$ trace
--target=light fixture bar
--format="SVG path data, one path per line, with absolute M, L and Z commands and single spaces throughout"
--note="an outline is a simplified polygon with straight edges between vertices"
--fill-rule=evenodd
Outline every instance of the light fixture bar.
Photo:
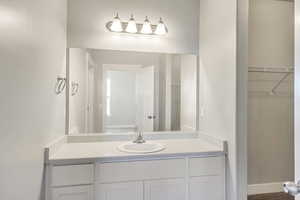
M 123 31 L 116 31 L 112 30 L 113 21 L 110 21 L 106 23 L 106 28 L 111 32 L 123 33 L 132 34 L 149 35 L 164 35 L 168 33 L 168 30 L 166 26 L 164 26 L 165 28 L 165 33 L 163 34 L 159 34 L 155 33 L 157 29 L 160 24 L 156 25 L 157 24 L 151 24 L 152 33 L 142 33 L 142 31 L 144 23 L 140 23 L 136 22 L 136 24 L 137 32 L 134 31 L 134 32 L 135 33 L 126 31 L 126 27 L 128 27 L 129 22 L 124 22 L 122 21 L 120 22 L 122 27 L 125 27 L 121 30 Z

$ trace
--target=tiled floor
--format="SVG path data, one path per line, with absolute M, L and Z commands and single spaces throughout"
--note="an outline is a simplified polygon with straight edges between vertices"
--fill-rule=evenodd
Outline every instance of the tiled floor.
M 267 194 L 257 195 L 253 195 L 248 197 L 248 200 L 294 200 L 294 198 L 284 193 L 273 193 L 271 194 Z

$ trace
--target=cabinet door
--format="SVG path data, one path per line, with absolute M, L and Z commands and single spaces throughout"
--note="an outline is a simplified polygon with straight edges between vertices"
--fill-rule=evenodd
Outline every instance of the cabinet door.
M 141 182 L 123 182 L 125 183 L 120 183 L 102 184 L 98 184 L 98 186 L 96 192 L 96 199 L 99 200 L 143 200 L 143 183 Z
M 189 197 L 190 195 L 190 200 L 224 200 L 225 198 L 225 187 L 224 180 L 223 176 L 205 176 L 201 177 L 194 177 L 190 179 L 190 190 Z
M 186 199 L 186 188 L 184 179 L 168 179 L 166 180 L 160 180 L 146 181 L 145 184 L 145 200 L 182 200 Z
M 93 187 L 91 186 L 74 186 L 70 187 L 54 188 L 52 190 L 52 200 L 92 200 L 93 198 Z

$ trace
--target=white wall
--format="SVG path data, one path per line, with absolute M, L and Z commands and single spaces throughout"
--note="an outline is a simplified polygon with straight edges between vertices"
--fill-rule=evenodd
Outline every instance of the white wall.
M 170 109 L 171 115 L 171 130 L 181 130 L 181 119 L 180 121 L 181 115 L 181 59 L 182 55 L 172 55 L 172 60 L 171 73 L 172 79 L 168 86 L 171 88 L 171 111 Z M 194 85 L 189 85 L 192 86 Z
M 185 55 L 181 56 L 181 90 L 181 99 L 180 104 L 181 102 L 181 110 L 180 112 L 181 116 L 180 118 L 181 130 L 191 131 L 192 130 L 196 130 L 197 125 L 196 121 L 197 117 L 197 112 L 195 108 L 197 107 L 197 57 L 189 55 Z
M 76 47 L 102 49 L 125 50 L 156 52 L 181 53 L 198 53 L 198 30 L 199 0 L 150 0 L 152 1 L 144 0 L 125 0 L 108 0 L 69 0 L 68 7 L 68 47 Z M 137 36 L 112 33 L 105 29 L 105 24 L 109 21 L 111 21 L 117 12 L 123 20 L 129 20 L 130 14 L 134 14 L 136 21 L 143 22 L 147 14 L 152 23 L 156 23 L 162 17 L 170 32 L 165 36 Z
M 164 111 L 165 115 L 165 119 L 160 120 L 165 122 L 165 128 L 161 130 L 180 130 L 181 126 L 180 121 L 180 108 L 181 104 L 180 99 L 181 94 L 180 90 L 181 80 L 181 55 L 167 55 L 164 57 L 165 61 L 165 65 L 161 65 L 160 68 L 165 68 L 165 72 L 162 72 L 164 77 L 162 81 L 165 81 L 165 83 L 160 83 L 160 90 L 164 90 L 166 93 L 161 95 L 165 96 L 165 103 L 161 103 L 166 106 L 165 107 Z M 166 88 L 161 88 L 164 87 Z
M 161 70 L 162 74 L 163 72 L 162 83 L 160 87 L 163 87 L 165 94 L 161 94 L 164 98 L 165 101 L 161 101 L 165 103 L 160 104 L 163 105 L 162 109 L 164 114 L 164 116 L 162 119 L 164 125 L 162 128 L 162 130 L 171 130 L 172 116 L 171 117 L 172 111 L 171 113 L 172 107 L 172 74 L 173 56 L 171 55 L 165 55 L 163 60 L 165 61 L 163 62 L 165 67 L 161 67 L 165 70 L 163 71 Z
M 57 96 L 54 92 L 54 87 L 57 75 L 65 74 L 66 20 L 66 1 L 62 0 L 33 0 L 19 1 L 1 0 L 0 5 L 0 90 L 0 128 L 0 199 L 5 200 L 38 200 L 43 192 L 42 181 L 43 183 L 44 151 L 44 147 L 47 143 L 60 136 L 64 135 L 65 121 L 64 115 L 65 105 L 65 96 L 61 95 Z
M 294 172 L 294 155 L 293 140 L 294 136 L 293 123 L 293 76 L 291 76 L 284 82 L 280 86 L 276 91 L 282 94 L 278 95 L 261 94 L 260 90 L 267 92 L 282 78 L 283 74 L 249 73 L 249 81 L 248 120 L 248 184 L 256 184 L 278 182 L 293 180 Z M 294 2 L 288 1 L 258 0 L 251 0 L 249 14 L 249 64 L 257 67 L 272 66 L 276 67 L 279 66 L 293 66 L 294 60 Z
M 153 65 L 158 65 L 161 54 L 155 53 L 134 52 L 128 51 L 124 51 L 112 50 L 114 51 L 106 50 L 90 50 L 90 52 L 94 60 L 97 64 L 99 66 L 103 64 L 110 64 L 131 65 L 137 65 L 138 62 L 139 64 L 140 65 L 146 66 Z
M 246 176 L 241 179 L 245 172 L 244 168 L 239 167 L 246 161 L 239 159 L 246 157 L 244 147 L 240 147 L 238 143 L 241 137 L 245 140 L 246 134 L 245 127 L 240 127 L 243 123 L 244 118 L 241 114 L 242 120 L 237 122 L 238 113 L 240 108 L 244 108 L 245 95 L 239 92 L 247 89 L 244 80 L 236 79 L 239 72 L 238 67 L 243 73 L 246 69 L 244 62 L 246 58 L 238 56 L 245 56 L 238 54 L 237 48 L 240 48 L 239 53 L 245 50 L 239 46 L 239 42 L 244 43 L 248 38 L 243 38 L 238 34 L 245 34 L 240 24 L 247 23 L 241 19 L 247 15 L 247 4 L 243 4 L 245 1 L 239 1 L 240 7 L 237 6 L 237 1 L 233 0 L 221 1 L 223 0 L 200 0 L 200 24 L 199 49 L 200 77 L 200 100 L 199 104 L 200 110 L 200 130 L 211 136 L 224 139 L 228 141 L 227 180 L 227 200 L 246 200 L 246 195 L 245 190 L 247 185 L 243 185 L 243 181 L 246 180 Z M 240 83 L 244 87 L 237 88 Z M 247 45 L 243 47 L 247 50 Z M 241 132 L 236 132 L 238 128 Z
M 75 48 L 71 48 L 69 51 L 69 91 L 69 133 L 73 134 L 80 133 L 87 133 L 87 123 L 88 89 L 88 52 L 84 49 Z M 78 84 L 78 91 L 72 95 L 72 83 Z

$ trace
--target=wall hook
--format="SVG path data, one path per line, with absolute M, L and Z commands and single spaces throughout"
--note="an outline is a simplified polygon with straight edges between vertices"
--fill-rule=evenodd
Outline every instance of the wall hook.
M 66 86 L 66 78 L 62 77 L 57 77 L 56 83 L 55 86 L 55 92 L 57 95 L 61 94 L 64 90 Z
M 79 87 L 79 83 L 73 82 L 72 81 L 71 88 L 71 95 L 74 96 L 78 93 Z

